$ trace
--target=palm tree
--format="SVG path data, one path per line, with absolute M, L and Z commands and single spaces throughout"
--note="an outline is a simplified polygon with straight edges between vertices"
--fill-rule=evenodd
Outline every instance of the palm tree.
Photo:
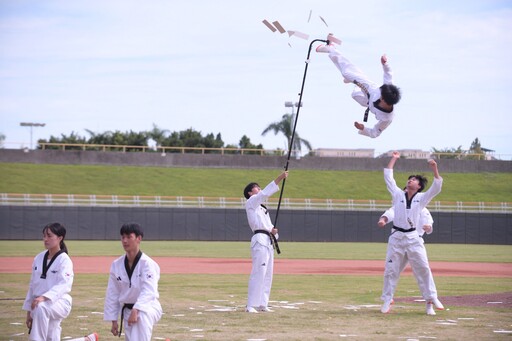
M 282 133 L 286 137 L 287 141 L 288 150 L 289 150 L 292 142 L 292 137 L 295 120 L 295 114 L 284 114 L 281 121 L 272 123 L 261 133 L 264 135 L 270 131 L 273 131 L 275 135 Z M 293 138 L 293 142 L 292 149 L 297 152 L 300 152 L 302 145 L 305 145 L 310 152 L 312 150 L 312 146 L 307 140 L 300 138 L 300 137 L 296 130 Z
M 166 137 L 170 134 L 170 131 L 166 129 L 160 129 L 157 125 L 153 123 L 153 129 L 147 132 L 147 136 L 152 139 L 156 142 L 157 146 L 161 146 Z
M 471 145 L 469 149 L 470 152 L 476 154 L 483 154 L 483 153 L 482 149 L 481 144 L 478 138 L 476 138 L 471 144 Z
M 90 137 L 87 143 L 92 144 L 114 144 L 110 142 L 112 142 L 112 138 L 113 132 L 111 131 L 106 131 L 102 133 L 96 133 L 91 130 L 87 129 L 84 130 L 90 135 Z

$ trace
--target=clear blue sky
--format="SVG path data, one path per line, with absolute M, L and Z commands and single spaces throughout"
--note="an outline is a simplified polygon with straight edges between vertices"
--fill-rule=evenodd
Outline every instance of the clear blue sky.
M 331 0 L 241 1 L 237 0 L 187 1 L 80 0 L 74 1 L 0 0 L 0 132 L 6 136 L 5 147 L 14 148 L 30 145 L 30 129 L 19 126 L 20 122 L 46 123 L 45 128 L 34 128 L 34 140 L 74 132 L 88 138 L 85 128 L 100 133 L 108 130 L 135 131 L 150 130 L 153 124 L 175 132 L 191 128 L 206 133 L 221 133 L 225 144 L 237 144 L 244 134 L 255 144 L 262 143 L 265 148 L 286 148 L 285 137 L 260 134 L 270 123 L 278 121 L 290 110 L 284 107 L 284 101 L 298 101 L 309 41 L 272 32 L 261 23 L 263 19 L 280 21 L 284 28 L 310 34 L 310 39 L 324 38 L 330 31 L 343 40 L 340 50 L 378 83 L 383 79 L 379 57 L 386 52 L 395 75 L 394 81 L 403 91 L 402 101 L 398 104 L 394 122 L 378 139 L 371 139 L 357 134 L 352 122 L 361 119 L 364 109 L 351 99 L 352 86 L 342 83 L 340 75 L 326 55 L 312 52 L 297 129 L 298 133 L 316 148 L 373 148 L 378 153 L 396 149 L 468 148 L 475 138 L 508 161 L 512 158 L 512 115 L 509 95 L 512 89 L 512 2 L 493 0 L 444 1 L 372 0 L 361 2 Z M 373 115 L 368 123 L 375 123 Z

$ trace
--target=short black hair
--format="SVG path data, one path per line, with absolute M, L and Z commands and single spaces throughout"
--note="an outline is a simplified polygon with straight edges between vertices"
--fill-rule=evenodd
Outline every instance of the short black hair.
M 418 180 L 420 187 L 421 188 L 417 191 L 419 192 L 422 192 L 425 187 L 428 183 L 428 179 L 425 177 L 421 175 L 410 175 L 408 178 L 408 180 L 412 178 L 414 178 Z
M 392 84 L 385 84 L 380 87 L 382 99 L 389 105 L 393 105 L 399 102 L 401 98 L 401 94 L 400 89 L 396 86 Z
M 120 235 L 124 235 L 125 234 L 130 235 L 128 234 L 134 233 L 136 237 L 140 236 L 143 237 L 143 230 L 140 224 L 136 223 L 125 223 L 127 224 L 123 224 L 120 230 Z
M 247 199 L 251 198 L 250 197 L 249 192 L 251 192 L 254 187 L 259 187 L 258 183 L 254 182 L 250 182 L 244 189 L 244 197 Z

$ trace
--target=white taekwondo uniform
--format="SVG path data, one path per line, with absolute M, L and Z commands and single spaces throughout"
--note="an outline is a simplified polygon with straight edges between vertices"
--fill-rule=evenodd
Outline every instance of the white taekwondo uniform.
M 126 255 L 124 255 L 115 260 L 111 266 L 104 307 L 104 321 L 117 321 L 123 309 L 123 328 L 125 335 L 125 340 L 138 341 L 147 341 L 151 340 L 153 325 L 160 320 L 162 313 L 162 308 L 159 302 L 158 282 L 160 278 L 160 270 L 159 265 L 143 252 L 134 269 L 131 279 L 129 277 L 124 263 Z M 131 312 L 130 308 L 122 308 L 126 304 L 133 304 L 133 308 L 138 310 L 138 322 L 129 326 L 128 319 Z
M 369 79 L 358 67 L 353 64 L 333 47 L 329 50 L 329 57 L 340 71 L 342 74 L 346 83 L 352 83 L 356 81 L 364 86 L 369 92 L 370 98 L 368 99 L 364 92 L 357 86 L 354 89 L 352 96 L 359 104 L 365 107 L 369 107 L 369 109 L 375 116 L 378 122 L 377 122 L 372 129 L 366 126 L 363 130 L 359 130 L 358 133 L 372 138 L 376 138 L 390 125 L 393 120 L 394 114 L 394 107 L 392 112 L 388 113 L 381 110 L 373 104 L 380 99 L 381 95 L 380 86 Z M 383 84 L 392 84 L 392 71 L 387 62 L 383 66 L 384 75 L 383 80 Z
M 273 276 L 274 251 L 271 239 L 268 235 L 261 233 L 255 233 L 251 239 L 252 270 L 249 278 L 247 307 L 262 308 L 268 306 Z M 253 233 L 258 230 L 264 230 L 270 233 L 274 227 L 272 223 L 267 209 L 261 206 L 268 198 L 279 190 L 279 186 L 273 181 L 266 186 L 266 187 L 256 194 L 247 199 L 246 206 L 246 211 L 249 225 Z
M 420 223 L 416 228 L 419 236 L 422 237 L 426 233 L 430 235 L 433 231 L 433 219 L 428 209 L 424 208 L 421 212 Z M 426 295 L 421 295 L 425 297 L 437 298 L 437 291 L 435 283 L 431 272 L 430 270 L 429 279 L 427 284 L 428 288 L 428 291 Z M 394 221 L 394 211 L 392 207 L 387 210 L 381 215 L 387 217 L 388 223 Z M 409 256 L 410 255 L 406 254 L 402 261 L 402 263 L 400 266 L 400 274 L 407 265 L 409 261 Z M 431 230 L 429 232 L 425 232 L 423 228 L 424 225 L 428 225 L 432 226 Z M 412 268 L 415 277 L 418 281 L 417 275 Z M 420 238 L 420 242 L 424 242 L 423 238 Z M 425 251 L 425 257 L 427 257 L 427 261 L 428 263 L 428 258 Z
M 73 264 L 69 256 L 64 252 L 59 254 L 47 270 L 46 278 L 41 278 L 43 271 L 43 263 L 47 249 L 37 255 L 34 259 L 32 266 L 32 271 L 29 288 L 23 306 L 23 310 L 30 311 L 33 320 L 29 340 L 46 340 L 57 341 L 61 339 L 61 321 L 70 314 L 72 305 L 72 299 L 69 294 L 72 288 L 74 274 L 73 271 Z M 45 296 L 48 300 L 39 303 L 35 309 L 31 311 L 31 304 L 34 299 L 40 296 Z M 48 259 L 47 264 L 52 260 Z
M 381 299 L 386 302 L 391 301 L 393 297 L 399 278 L 405 257 L 407 257 L 415 275 L 420 290 L 424 299 L 428 301 L 437 297 L 432 297 L 428 287 L 432 276 L 429 266 L 425 248 L 423 243 L 423 239 L 420 237 L 416 228 L 420 228 L 421 220 L 421 212 L 436 195 L 441 192 L 442 184 L 442 178 L 435 178 L 430 188 L 425 192 L 416 193 L 413 198 L 409 198 L 409 208 L 406 198 L 404 190 L 398 187 L 393 177 L 393 169 L 384 168 L 384 176 L 388 191 L 391 192 L 394 212 L 394 226 L 405 230 L 414 229 L 412 232 L 403 232 L 395 230 L 390 236 L 388 242 L 384 276 L 384 281 Z

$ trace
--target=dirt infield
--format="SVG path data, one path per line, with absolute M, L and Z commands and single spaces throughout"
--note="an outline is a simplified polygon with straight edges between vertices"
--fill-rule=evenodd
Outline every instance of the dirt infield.
M 275 258 L 274 274 L 329 274 L 338 275 L 342 274 L 353 275 L 383 275 L 384 261 L 352 260 L 320 260 L 298 259 L 279 259 Z M 249 274 L 251 270 L 251 260 L 234 258 L 190 258 L 168 257 L 152 257 L 160 266 L 162 274 Z M 430 262 L 431 268 L 435 276 L 499 277 L 512 277 L 512 263 L 438 262 Z M 75 273 L 108 273 L 111 263 L 117 257 L 73 257 L 74 269 Z M 0 273 L 30 273 L 33 257 L 1 257 L 0 262 Z M 407 268 L 404 273 L 411 274 L 411 269 Z
M 501 308 L 503 307 L 508 308 L 512 308 L 512 292 L 505 292 L 503 293 L 497 293 L 474 295 L 448 296 L 443 296 L 440 298 L 445 306 L 460 306 L 487 307 L 492 306 Z M 419 300 L 419 302 L 417 297 L 394 297 L 394 302 L 404 302 L 413 303 L 424 304 L 424 301 Z

